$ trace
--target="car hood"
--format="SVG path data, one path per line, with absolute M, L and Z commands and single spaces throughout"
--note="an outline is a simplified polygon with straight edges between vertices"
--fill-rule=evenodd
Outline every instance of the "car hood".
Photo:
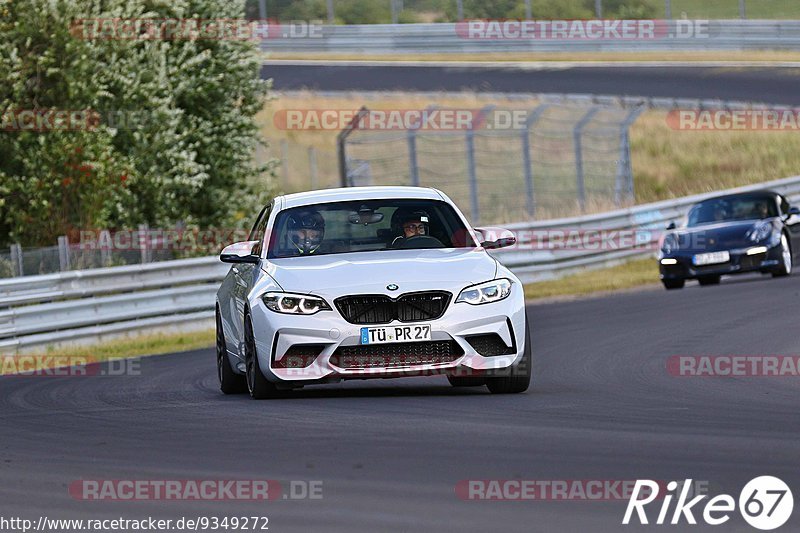
M 691 228 L 686 228 L 672 232 L 679 238 L 680 246 L 680 251 L 711 251 L 750 247 L 756 244 L 749 239 L 749 235 L 756 225 L 762 224 L 762 220 L 747 220 L 745 221 L 730 221 L 703 225 Z
M 287 292 L 309 293 L 333 297 L 349 294 L 387 294 L 392 296 L 420 290 L 441 290 L 458 291 L 465 286 L 493 279 L 497 270 L 497 262 L 482 249 L 466 248 L 461 249 L 391 250 L 276 259 L 264 263 L 264 270 Z M 394 284 L 399 287 L 392 292 L 387 289 L 388 284 Z

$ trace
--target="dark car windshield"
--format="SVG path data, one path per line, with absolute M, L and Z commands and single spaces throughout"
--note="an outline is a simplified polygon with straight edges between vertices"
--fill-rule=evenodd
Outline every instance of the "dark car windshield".
M 755 220 L 777 216 L 777 208 L 775 200 L 772 196 L 764 195 L 748 195 L 746 196 L 735 196 L 711 199 L 696 204 L 689 212 L 687 226 L 689 227 L 724 221 L 749 220 Z
M 275 222 L 269 244 L 268 258 L 275 258 L 371 251 L 431 248 L 460 248 L 477 246 L 461 219 L 450 205 L 442 201 L 387 199 L 325 203 L 288 209 L 279 213 Z

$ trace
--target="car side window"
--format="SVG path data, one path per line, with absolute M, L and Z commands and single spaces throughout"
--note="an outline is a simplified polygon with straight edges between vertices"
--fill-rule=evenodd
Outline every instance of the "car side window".
M 781 196 L 779 196 L 780 210 L 781 214 L 784 215 L 788 214 L 789 208 L 790 210 L 790 205 L 788 201 L 785 197 Z
M 271 209 L 271 204 L 268 204 L 263 210 L 255 226 L 254 227 L 249 240 L 255 240 L 259 243 L 253 248 L 253 254 L 260 255 L 262 251 L 264 239 Z

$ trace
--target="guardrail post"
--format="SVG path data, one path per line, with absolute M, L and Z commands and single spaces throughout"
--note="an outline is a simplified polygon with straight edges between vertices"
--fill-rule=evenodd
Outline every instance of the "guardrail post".
M 308 149 L 308 153 L 310 172 L 310 184 L 311 190 L 316 190 L 318 186 L 318 172 L 317 165 L 316 150 L 314 146 L 310 146 Z
M 602 0 L 595 0 L 595 10 L 597 20 L 602 18 Z
M 101 266 L 105 267 L 110 265 L 111 261 L 111 245 L 107 246 L 103 243 L 112 243 L 110 231 L 106 230 L 102 230 L 99 235 L 99 246 L 100 250 Z
M 11 267 L 12 277 L 20 276 L 19 277 L 24 276 L 24 269 L 23 264 L 22 249 L 20 244 L 11 244 L 10 249 L 10 253 Z
M 594 106 L 589 109 L 577 123 L 574 129 L 573 136 L 576 170 L 576 181 L 578 200 L 581 212 L 585 211 L 585 184 L 582 151 L 582 135 L 583 129 L 598 111 L 600 107 Z
M 416 135 L 417 131 L 416 128 L 409 128 L 407 138 L 409 157 L 409 172 L 411 184 L 413 186 L 419 186 L 419 174 L 417 152 Z
M 350 184 L 348 177 L 346 146 L 347 139 L 352 132 L 357 129 L 359 124 L 362 119 L 369 111 L 366 106 L 362 106 L 350 122 L 337 136 L 337 150 L 339 167 L 340 183 L 342 187 L 348 187 Z
M 467 162 L 470 189 L 471 211 L 471 219 L 474 224 L 479 224 L 479 207 L 477 185 L 477 177 L 475 165 L 474 142 L 474 132 L 473 128 L 469 128 L 465 133 Z
M 617 161 L 617 169 L 615 181 L 615 203 L 618 207 L 621 202 L 623 195 L 629 200 L 633 198 L 634 194 L 634 188 L 631 159 L 630 140 L 630 128 L 633 123 L 644 110 L 644 107 L 638 107 L 629 111 L 621 125 L 620 138 L 620 148 L 619 157 Z
M 523 160 L 526 191 L 526 204 L 528 216 L 532 218 L 535 217 L 535 197 L 534 176 L 532 166 L 532 162 L 530 142 L 529 136 L 531 127 L 536 123 L 541 116 L 552 104 L 546 103 L 536 107 L 527 118 L 525 127 L 521 133 L 521 138 L 523 154 Z
M 672 0 L 665 0 L 665 19 L 669 20 L 670 19 L 672 18 L 671 1 Z
M 745 0 L 739 0 L 739 13 L 740 19 L 746 19 L 746 11 Z
M 141 263 L 144 264 L 150 262 L 149 245 L 149 228 L 147 224 L 140 224 L 138 227 L 138 240 L 140 251 Z
M 458 21 L 463 21 L 464 19 L 463 0 L 457 0 L 457 17 Z
M 526 20 L 531 20 L 532 18 L 531 0 L 525 0 L 524 5 L 525 3 L 525 16 Z
M 333 0 L 327 0 L 327 17 L 329 25 L 334 23 L 334 7 Z
M 474 135 L 475 126 L 482 123 L 484 116 L 496 106 L 492 105 L 487 105 L 479 111 L 477 116 L 470 125 L 465 134 L 468 172 L 470 187 L 471 213 L 471 221 L 475 224 L 480 224 L 480 212 L 478 191 L 477 174 L 475 158 Z
M 60 271 L 66 271 L 70 270 L 69 240 L 67 236 L 58 236 L 58 243 L 59 261 Z
M 289 147 L 287 139 L 282 139 L 280 145 L 281 143 L 281 155 L 283 187 L 288 189 L 289 179 Z

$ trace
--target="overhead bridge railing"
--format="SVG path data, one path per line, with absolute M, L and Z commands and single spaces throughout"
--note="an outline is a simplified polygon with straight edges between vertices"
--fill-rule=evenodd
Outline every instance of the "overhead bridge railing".
M 88 270 L 0 280 L 0 354 L 43 350 L 49 345 L 70 341 L 95 341 L 112 335 L 174 327 L 182 328 L 203 324 L 213 327 L 215 293 L 229 268 L 216 257 L 202 258 Z M 583 269 L 598 268 L 653 254 L 659 237 L 670 221 L 680 221 L 694 202 L 722 193 L 741 192 L 766 188 L 782 193 L 793 203 L 800 203 L 800 176 L 765 183 L 638 206 L 600 214 L 543 221 L 514 223 L 504 226 L 518 236 L 518 245 L 491 252 L 507 265 L 526 283 L 562 276 Z M 616 240 L 608 233 L 627 233 L 626 240 Z M 571 235 L 590 236 L 572 244 Z

